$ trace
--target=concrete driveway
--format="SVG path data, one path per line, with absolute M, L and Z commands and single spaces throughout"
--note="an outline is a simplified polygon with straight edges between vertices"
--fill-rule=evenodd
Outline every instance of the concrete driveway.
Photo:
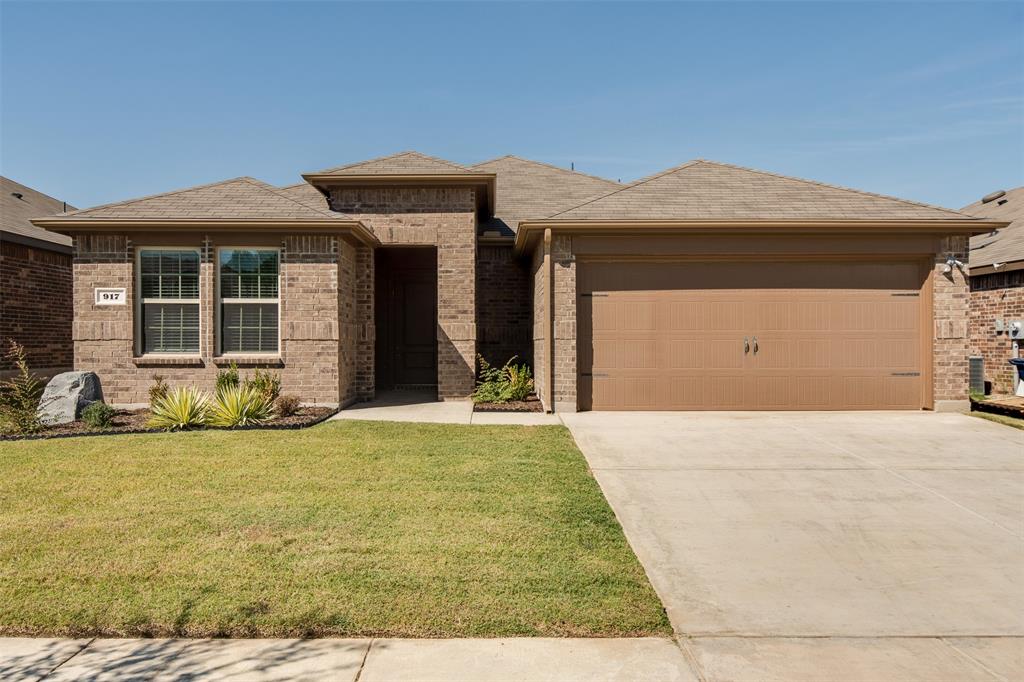
M 825 679 L 1024 680 L 1024 436 L 1024 432 L 961 414 L 875 413 L 584 413 L 564 416 L 665 605 L 682 643 L 708 680 Z

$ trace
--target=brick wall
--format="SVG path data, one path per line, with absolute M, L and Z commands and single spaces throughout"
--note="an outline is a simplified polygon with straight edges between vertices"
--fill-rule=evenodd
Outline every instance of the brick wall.
M 12 338 L 25 347 L 30 368 L 48 373 L 71 368 L 73 361 L 73 350 L 71 332 L 72 306 L 72 274 L 71 255 L 4 241 L 0 245 L 0 343 L 5 353 L 8 338 Z M 6 360 L 0 351 L 0 373 L 14 368 L 13 363 Z
M 984 358 L 986 380 L 991 382 L 991 391 L 996 394 L 1008 394 L 1013 392 L 1013 377 L 1015 370 L 1007 361 L 1013 355 L 1012 342 L 1007 332 L 996 332 L 994 320 L 1024 320 L 1024 270 L 972 276 L 970 282 L 970 351 L 972 355 L 979 355 Z M 1018 357 L 1024 357 L 1024 352 L 1018 351 Z
M 531 341 L 532 319 L 530 300 L 531 274 L 527 264 L 512 256 L 512 245 L 478 245 L 476 276 L 477 322 L 477 350 L 493 365 L 499 365 L 516 355 L 516 362 L 533 366 Z
M 968 357 L 971 343 L 968 334 L 968 313 L 969 295 L 966 274 L 955 268 L 951 273 L 945 273 L 946 261 L 949 256 L 966 263 L 967 237 L 951 237 L 941 239 L 941 245 L 934 258 L 933 293 L 933 396 L 939 408 L 966 401 L 968 394 Z M 554 303 L 556 314 L 554 334 L 554 406 L 556 411 L 573 411 L 577 405 L 577 365 L 576 265 L 571 237 L 555 235 L 552 246 Z M 544 276 L 542 264 L 544 246 L 540 244 L 534 251 L 532 264 L 534 313 L 534 342 L 539 391 L 542 396 L 547 379 L 542 351 L 546 332 L 545 308 L 548 298 L 544 288 Z
M 363 222 L 384 244 L 403 245 L 431 245 L 437 247 L 438 275 L 438 394 L 440 398 L 467 398 L 475 388 L 475 357 L 477 342 L 476 280 L 476 215 L 475 189 L 454 187 L 418 188 L 402 187 L 340 188 L 332 190 L 329 200 L 331 208 Z M 371 368 L 363 368 L 363 376 L 373 373 Z M 372 363 L 372 351 L 363 361 Z
M 349 387 L 341 388 L 340 357 L 340 314 L 339 301 L 347 296 L 339 287 L 342 265 L 337 237 L 326 235 L 289 235 L 282 238 L 280 303 L 281 333 L 281 357 L 287 359 L 287 365 L 282 372 L 282 392 L 298 395 L 304 402 L 327 403 L 342 403 L 341 395 L 348 395 Z M 350 288 L 347 297 L 352 297 Z
M 964 237 L 946 237 L 941 240 L 941 247 L 934 260 L 933 308 L 934 332 L 933 359 L 933 389 L 935 402 L 968 400 L 969 370 L 968 306 L 969 298 L 967 275 L 954 267 L 950 273 L 945 272 L 947 258 L 951 257 L 967 263 L 968 238 Z
M 547 320 L 548 298 L 545 282 L 544 254 L 545 246 L 543 243 L 536 247 L 532 255 L 531 268 L 532 292 L 532 333 L 535 385 L 536 393 L 541 399 L 546 409 L 550 410 L 553 406 L 546 404 L 550 372 L 545 347 L 548 330 Z
M 116 404 L 148 403 L 148 389 L 155 374 L 163 376 L 170 385 L 194 385 L 212 391 L 217 371 L 229 362 L 215 357 L 216 339 L 214 308 L 216 247 L 238 245 L 238 238 L 231 235 L 179 235 L 168 236 L 168 243 L 158 244 L 154 235 L 147 235 L 148 244 L 200 248 L 200 352 L 197 357 L 159 356 L 136 357 L 134 337 L 135 297 L 134 276 L 136 244 L 125 235 L 81 235 L 75 238 L 74 275 L 74 368 L 99 373 L 106 401 Z M 252 244 L 253 237 L 246 236 L 246 244 L 281 247 L 280 326 L 280 360 L 238 359 L 243 375 L 255 366 L 266 366 L 281 374 L 283 392 L 296 394 L 304 403 L 333 404 L 349 401 L 358 393 L 357 357 L 360 320 L 372 315 L 358 296 L 359 252 L 366 247 L 355 247 L 332 235 L 278 235 L 264 236 L 265 243 Z M 125 306 L 94 306 L 94 287 L 124 287 L 128 292 Z
M 577 410 L 577 364 L 576 265 L 572 247 L 572 237 L 555 235 L 552 241 L 554 308 L 557 312 L 554 327 L 554 401 L 556 411 L 573 412 Z

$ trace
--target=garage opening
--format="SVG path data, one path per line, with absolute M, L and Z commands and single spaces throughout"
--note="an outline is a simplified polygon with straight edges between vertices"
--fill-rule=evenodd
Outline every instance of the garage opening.
M 578 357 L 579 409 L 608 410 L 786 410 L 919 409 L 930 405 L 930 353 L 925 330 L 930 324 L 927 281 L 930 264 L 917 260 L 862 260 L 781 260 L 749 262 L 710 262 L 588 261 L 579 263 L 577 279 L 579 332 Z

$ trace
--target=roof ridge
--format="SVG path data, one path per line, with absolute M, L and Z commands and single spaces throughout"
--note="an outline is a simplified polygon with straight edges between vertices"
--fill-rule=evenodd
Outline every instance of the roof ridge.
M 180 194 L 185 192 L 217 186 L 239 181 L 259 181 L 249 176 L 240 176 L 233 178 L 227 179 L 154 194 L 147 195 L 131 199 L 88 207 L 64 214 L 68 216 L 79 215 L 87 213 L 96 210 L 127 205 L 147 200 Z
M 241 179 L 263 190 L 271 193 L 278 197 L 307 209 L 334 219 L 347 216 L 343 216 L 343 214 L 330 212 L 314 207 L 285 195 L 277 188 L 267 183 L 251 177 L 245 177 Z
M 705 161 L 702 159 L 694 159 L 663 171 L 628 184 L 608 193 L 593 198 L 582 203 L 551 215 L 547 218 L 553 218 L 568 212 L 621 192 L 649 182 L 682 169 Z
M 468 168 L 475 168 L 482 165 L 505 159 L 513 159 L 546 167 L 556 170 L 581 176 L 586 177 L 608 183 L 618 186 L 622 186 L 622 183 L 603 177 L 575 170 L 574 168 L 568 169 L 552 164 L 545 162 L 518 156 L 513 154 L 506 154 L 506 155 L 468 166 Z
M 825 187 L 898 202 L 906 204 L 955 214 L 962 217 L 968 215 L 957 210 L 879 193 L 867 191 L 836 184 L 822 182 L 799 177 L 786 175 L 769 171 L 722 162 L 703 159 L 698 159 L 702 163 L 740 170 L 803 183 L 821 187 Z
M 466 171 L 470 168 L 438 157 L 433 157 L 414 150 L 405 150 L 402 151 L 338 166 L 325 169 L 316 172 L 316 174 L 328 174 L 376 162 L 412 155 L 447 165 L 460 170 Z

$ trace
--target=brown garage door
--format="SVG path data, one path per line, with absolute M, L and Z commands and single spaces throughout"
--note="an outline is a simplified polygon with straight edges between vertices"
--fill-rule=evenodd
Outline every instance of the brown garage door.
M 662 262 L 590 262 L 579 263 L 579 391 L 581 408 L 598 410 L 807 409 L 916 409 L 925 406 L 922 292 L 927 272 L 925 264 L 916 261 Z

